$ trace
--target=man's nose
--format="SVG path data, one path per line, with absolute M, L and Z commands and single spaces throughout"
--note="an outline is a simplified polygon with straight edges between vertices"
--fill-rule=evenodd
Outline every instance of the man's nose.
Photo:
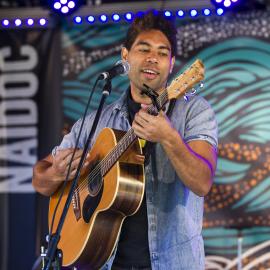
M 156 55 L 152 53 L 153 54 L 148 55 L 147 60 L 147 62 L 152 63 L 158 63 L 158 59 Z

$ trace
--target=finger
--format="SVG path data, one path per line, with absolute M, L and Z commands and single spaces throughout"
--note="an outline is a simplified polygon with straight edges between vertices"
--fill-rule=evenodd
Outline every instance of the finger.
M 70 170 L 69 179 L 70 181 L 70 178 L 74 178 L 75 175 L 80 161 L 79 159 L 78 161 L 74 162 L 76 161 L 72 162 Z M 89 164 L 89 161 L 85 161 L 82 168 L 82 172 L 83 174 L 86 170 Z M 68 170 L 68 168 L 67 166 L 65 174 L 67 174 Z
M 147 111 L 150 106 L 150 105 L 145 104 L 141 104 L 141 106 L 142 110 Z
M 145 126 L 149 124 L 149 123 L 141 112 L 139 113 L 137 113 L 134 118 L 134 121 L 143 127 L 147 127 Z
M 138 113 L 139 116 L 147 122 L 151 122 L 155 120 L 155 116 L 150 114 L 143 110 L 140 110 Z
M 74 148 L 66 157 L 65 155 L 65 159 L 70 160 L 71 160 L 72 157 L 73 159 L 74 160 L 81 157 L 81 156 L 83 152 L 83 150 L 81 149 L 77 149 L 74 154 Z
M 80 162 L 81 158 L 81 155 L 77 156 L 77 157 L 73 159 L 72 164 L 72 166 L 78 166 Z M 89 152 L 86 156 L 86 158 L 85 158 L 83 166 L 89 164 L 89 160 L 88 160 L 90 156 Z
M 65 161 L 66 164 L 70 162 L 71 158 L 76 159 L 78 157 L 80 157 L 83 151 L 80 149 L 76 150 L 74 154 L 74 148 L 69 148 L 67 149 L 59 150 L 57 153 L 57 155 L 55 157 L 56 160 L 59 160 L 59 162 Z
M 136 159 L 137 163 L 143 164 L 145 160 L 145 156 L 143 155 L 136 154 L 135 157 L 135 161 Z
M 147 138 L 145 128 L 134 122 L 133 123 L 132 127 L 136 135 L 139 137 L 147 140 Z
M 69 155 L 71 154 L 69 153 L 72 153 L 74 149 L 72 148 L 66 148 L 68 149 L 63 149 L 57 150 L 55 157 L 57 159 L 64 159 Z
M 65 161 L 65 160 L 57 158 L 55 158 L 53 159 L 53 163 L 52 165 L 56 171 L 57 174 L 64 174 L 67 167 L 67 165 Z
M 91 163 L 89 161 L 85 161 L 83 165 L 84 168 L 89 167 L 87 166 Z
M 75 153 L 72 152 L 64 158 L 64 162 L 67 164 L 69 164 L 71 161 L 72 159 L 72 163 L 73 162 L 78 160 L 78 162 L 81 158 L 83 151 L 84 150 L 79 149 L 78 151 L 77 149 Z
M 68 179 L 68 181 L 73 180 L 76 174 L 77 168 L 74 168 L 70 173 Z M 67 175 L 67 172 L 66 173 Z
M 82 156 L 83 152 L 83 149 L 77 149 L 74 155 L 74 160 L 76 158 L 77 160 L 77 158 Z
M 133 124 L 135 125 L 131 125 L 135 127 L 133 128 L 140 128 L 138 127 L 142 128 L 145 128 L 146 127 L 146 123 L 142 120 L 138 118 L 134 118 Z

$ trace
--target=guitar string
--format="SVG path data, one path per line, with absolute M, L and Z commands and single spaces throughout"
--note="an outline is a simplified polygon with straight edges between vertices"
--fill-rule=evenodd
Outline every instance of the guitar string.
M 116 162 L 116 161 L 112 164 L 108 166 L 108 163 L 111 162 L 111 157 L 115 154 L 119 154 L 119 153 L 118 149 L 121 144 L 125 146 L 124 149 L 129 148 L 126 145 L 127 142 L 129 147 L 131 143 L 136 138 L 136 136 L 133 129 L 131 128 L 122 138 L 119 142 L 107 155 L 92 171 L 88 174 L 86 178 L 82 179 L 82 183 L 76 191 L 80 191 L 93 182 L 96 176 L 101 172 L 99 171 L 103 168 L 101 167 L 106 168 L 107 172 Z M 164 97 L 166 97 L 166 93 L 164 92 L 160 95 L 159 102 L 165 103 L 166 101 L 164 102 Z M 148 108 L 148 112 L 150 112 L 153 110 L 154 106 L 152 106 Z M 131 142 L 129 142 L 130 138 L 132 138 L 135 134 L 135 138 L 131 140 Z M 123 153 L 120 152 L 121 155 L 126 151 L 123 151 Z M 93 180 L 89 179 L 91 177 Z M 104 165 L 101 164 L 104 163 Z
M 131 128 L 122 138 L 117 145 L 113 148 L 111 152 L 109 152 L 105 158 L 88 174 L 86 178 L 82 179 L 81 185 L 80 186 L 76 188 L 76 192 L 79 192 L 90 184 L 94 181 L 95 177 L 97 177 L 99 173 L 102 168 L 102 163 L 105 163 L 105 165 L 103 165 L 103 169 L 107 163 L 108 162 L 109 162 L 111 158 L 110 156 L 118 152 L 117 148 L 119 148 L 119 145 L 123 144 L 124 141 L 126 144 L 126 137 L 129 136 L 129 132 L 133 131 L 133 134 L 131 133 L 130 135 L 132 136 L 134 133 L 133 129 Z M 158 97 L 158 102 L 163 106 L 168 99 L 168 93 L 169 92 L 165 91 Z M 154 108 L 153 104 L 149 109 L 148 107 L 148 112 L 151 112 Z M 116 161 L 108 168 L 109 170 L 116 162 Z M 90 178 L 91 176 L 92 180 L 88 178 Z M 122 155 L 125 151 L 122 154 L 121 152 Z
M 102 168 L 102 166 L 106 168 L 105 166 L 110 160 L 112 155 L 116 153 L 117 155 L 118 151 L 117 148 L 119 148 L 119 145 L 126 143 L 127 138 L 125 137 L 128 137 L 130 132 L 131 132 L 131 137 L 134 133 L 134 130 L 131 128 L 120 140 L 116 146 L 108 153 L 102 161 L 98 163 L 92 171 L 81 181 L 81 185 L 78 186 L 74 191 L 79 192 L 84 189 L 90 184 L 94 181 L 95 177 L 97 177 L 100 172 Z M 163 105 L 161 107 L 167 102 L 168 98 L 168 90 L 166 89 L 158 98 L 158 103 Z M 152 106 L 149 107 L 147 111 L 151 113 L 154 108 L 153 104 Z M 114 161 L 112 165 L 108 167 L 106 172 L 107 174 L 108 170 L 118 161 Z M 179 77 L 183 75 L 193 68 L 192 65 L 188 70 L 188 71 L 183 73 Z M 121 155 L 127 150 L 125 148 L 125 150 Z M 101 164 L 105 162 L 105 165 Z M 178 78 L 175 80 L 177 81 Z M 194 79 L 194 78 L 195 77 L 191 78 Z M 91 179 L 88 178 L 92 177 L 91 178 Z M 104 174 L 103 177 L 105 176 Z
M 98 163 L 95 167 L 86 177 L 82 179 L 81 184 L 80 186 L 75 189 L 75 192 L 79 192 L 83 189 L 85 188 L 94 181 L 95 177 L 97 177 L 101 170 L 102 173 L 102 168 L 106 168 L 106 174 L 111 167 L 117 162 L 117 159 L 110 165 L 107 164 L 112 161 L 111 160 L 111 159 L 114 154 L 119 154 L 119 145 L 124 145 L 124 150 L 122 154 L 120 151 L 120 155 L 122 155 L 130 145 L 130 143 L 134 141 L 136 138 L 136 136 L 133 129 L 131 128 L 132 129 L 128 130 L 115 147 L 106 155 L 102 161 Z M 167 91 L 165 91 L 159 96 L 158 101 L 158 103 L 163 105 L 167 102 L 168 98 Z M 148 112 L 152 112 L 154 108 L 153 104 L 152 106 L 151 105 L 147 110 Z M 130 141 L 129 143 L 130 137 L 131 139 L 133 135 L 135 135 L 135 138 Z M 126 143 L 128 143 L 128 147 L 127 148 Z

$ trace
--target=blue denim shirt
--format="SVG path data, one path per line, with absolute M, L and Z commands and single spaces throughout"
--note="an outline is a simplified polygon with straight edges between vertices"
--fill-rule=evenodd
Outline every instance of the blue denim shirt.
M 154 150 L 156 155 L 153 155 L 149 163 L 145 168 L 146 186 L 146 197 L 148 221 L 148 233 L 151 264 L 153 270 L 200 270 L 204 269 L 204 247 L 201 233 L 202 229 L 203 209 L 203 198 L 198 196 L 186 187 L 178 177 L 173 168 L 161 145 L 157 143 Z M 171 120 L 172 124 L 186 142 L 194 140 L 205 140 L 217 149 L 217 124 L 214 113 L 210 106 L 202 97 L 195 96 L 190 98 L 188 102 L 183 99 L 177 100 L 171 116 Z M 122 130 L 126 130 L 130 129 L 126 100 L 126 93 L 124 93 L 119 100 L 105 107 L 103 111 L 96 131 L 91 141 L 92 146 L 95 141 L 95 139 L 103 127 L 109 127 Z M 77 120 L 70 133 L 63 138 L 60 148 L 74 147 L 81 120 Z M 87 116 L 79 143 L 79 147 L 83 147 L 91 128 L 94 116 L 92 113 Z M 102 269 L 110 269 L 113 261 L 113 256 Z

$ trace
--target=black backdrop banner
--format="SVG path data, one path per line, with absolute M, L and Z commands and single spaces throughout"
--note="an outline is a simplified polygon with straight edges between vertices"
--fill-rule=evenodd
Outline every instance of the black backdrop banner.
M 0 238 L 0 266 L 1 270 L 31 269 L 35 259 L 36 225 L 36 195 L 31 184 L 32 168 L 39 157 L 45 155 L 45 150 L 55 143 L 55 138 L 59 138 L 59 130 L 56 126 L 61 126 L 61 113 L 58 112 L 60 95 L 59 87 L 61 74 L 59 74 L 60 65 L 57 61 L 59 53 L 58 30 L 23 30 L 6 30 L 0 32 L 0 161 Z M 45 137 L 45 131 L 51 126 L 51 132 L 47 132 Z M 56 112 L 59 117 L 52 117 Z

